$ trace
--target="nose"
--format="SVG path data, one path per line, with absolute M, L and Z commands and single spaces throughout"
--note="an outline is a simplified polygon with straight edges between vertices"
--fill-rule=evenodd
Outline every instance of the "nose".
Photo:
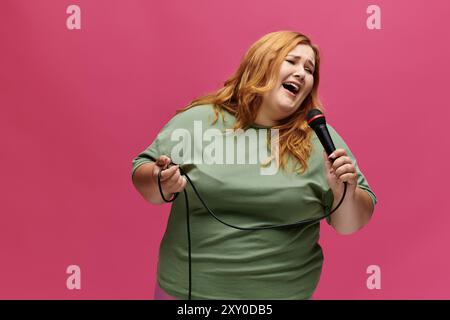
M 299 78 L 302 84 L 304 82 L 305 74 L 305 70 L 302 69 L 304 68 L 300 68 L 299 70 L 298 68 L 294 74 L 294 77 Z

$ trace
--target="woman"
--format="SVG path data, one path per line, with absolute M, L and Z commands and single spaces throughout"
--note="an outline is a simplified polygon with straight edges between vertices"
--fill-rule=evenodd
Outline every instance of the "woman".
M 377 201 L 349 148 L 332 126 L 327 125 L 337 150 L 329 157 L 337 160 L 331 163 L 318 140 L 304 119 L 311 108 L 322 109 L 318 96 L 320 57 L 318 48 L 304 34 L 288 31 L 268 33 L 252 45 L 244 57 L 237 72 L 216 92 L 196 99 L 174 116 L 162 129 L 152 144 L 133 160 L 132 179 L 136 188 L 145 199 L 154 204 L 163 204 L 156 177 L 161 169 L 161 187 L 166 199 L 184 190 L 188 193 L 190 214 L 190 234 L 192 246 L 192 299 L 310 299 L 319 280 L 324 259 L 319 241 L 320 222 L 295 228 L 246 231 L 230 228 L 211 217 L 180 172 L 180 166 L 186 172 L 208 206 L 223 220 L 233 225 L 248 226 L 289 223 L 322 216 L 337 205 L 343 194 L 344 181 L 348 184 L 343 204 L 326 220 L 339 234 L 350 234 L 362 228 L 370 219 Z M 175 136 L 178 129 L 184 130 L 182 135 L 192 137 L 199 126 L 203 129 L 217 129 L 222 133 L 233 128 L 246 131 L 277 130 L 275 149 L 272 135 L 267 136 L 266 145 L 252 144 L 245 146 L 245 160 L 258 153 L 270 143 L 272 155 L 269 160 L 281 168 L 272 174 L 263 175 L 259 169 L 268 163 L 261 160 L 259 164 L 216 161 L 191 162 L 190 146 L 198 152 L 213 139 L 186 144 L 176 165 L 169 165 L 180 149 Z M 173 203 L 166 231 L 160 245 L 156 293 L 156 299 L 186 299 L 188 291 L 188 255 L 185 199 L 181 194 Z

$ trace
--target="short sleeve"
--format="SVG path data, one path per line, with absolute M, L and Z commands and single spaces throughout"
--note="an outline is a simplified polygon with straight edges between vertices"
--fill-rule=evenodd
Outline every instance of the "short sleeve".
M 155 162 L 161 155 L 168 155 L 165 148 L 167 140 L 169 139 L 170 133 L 175 125 L 177 121 L 177 116 L 176 116 L 166 123 L 157 135 L 153 142 L 144 150 L 137 155 L 132 161 L 132 171 L 131 175 L 132 177 L 137 168 L 145 163 L 151 162 L 151 161 Z
M 200 105 L 188 109 L 182 112 L 175 114 L 163 127 L 157 135 L 153 142 L 144 150 L 135 157 L 132 161 L 132 176 L 138 167 L 145 163 L 157 160 L 161 155 L 165 155 L 174 159 L 173 151 L 174 152 L 183 159 L 185 150 L 182 147 L 180 153 L 174 151 L 180 149 L 176 147 L 180 145 L 180 134 L 188 138 L 182 140 L 191 145 L 190 148 L 186 148 L 186 150 L 194 150 L 194 144 L 190 137 L 195 137 L 194 129 L 196 125 L 200 125 L 200 127 L 206 128 L 215 114 L 211 105 Z M 184 162 L 177 158 L 176 163 L 180 164 Z M 187 155 L 190 152 L 186 151 Z
M 372 200 L 374 207 L 377 202 L 377 198 L 374 192 L 369 185 L 369 183 L 360 169 L 356 159 L 350 149 L 342 138 L 331 125 L 327 124 L 328 130 L 332 139 L 336 149 L 344 149 L 353 162 L 355 166 L 357 173 L 357 186 L 367 192 Z M 333 203 L 334 199 L 331 189 L 325 193 L 323 197 L 323 201 L 327 208 L 327 212 L 332 209 L 331 207 Z M 327 217 L 328 224 L 332 223 L 331 222 L 331 217 Z

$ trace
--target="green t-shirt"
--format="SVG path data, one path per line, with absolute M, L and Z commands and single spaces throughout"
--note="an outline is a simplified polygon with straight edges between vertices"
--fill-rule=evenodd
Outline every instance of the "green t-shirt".
M 213 218 L 202 205 L 188 181 L 186 191 L 189 199 L 192 260 L 192 299 L 310 299 L 317 285 L 322 271 L 323 255 L 319 240 L 320 223 L 287 229 L 272 229 L 253 231 L 238 230 L 225 225 Z M 245 164 L 236 164 L 236 157 L 233 163 L 210 164 L 193 160 L 194 149 L 201 155 L 214 139 L 208 141 L 203 137 L 191 144 L 191 161 L 175 162 L 189 169 L 187 173 L 208 206 L 219 218 L 233 225 L 248 227 L 289 223 L 322 216 L 328 212 L 333 202 L 333 195 L 326 181 L 324 169 L 323 147 L 314 133 L 312 139 L 313 148 L 308 164 L 308 170 L 303 174 L 292 172 L 293 163 L 290 156 L 288 170 L 280 169 L 274 174 L 262 175 L 259 163 L 250 163 L 250 156 L 259 150 L 258 146 L 249 144 L 245 151 Z M 159 284 L 168 294 L 181 299 L 188 299 L 188 251 L 185 198 L 181 192 L 172 205 L 165 234 L 160 245 L 157 278 Z M 213 128 L 223 131 L 233 128 L 236 118 L 225 110 L 225 123 L 220 112 L 218 121 L 213 125 L 214 113 L 211 104 L 194 107 L 176 115 L 163 127 L 152 144 L 133 159 L 132 174 L 142 164 L 166 155 L 172 158 L 172 153 L 180 143 L 180 136 L 189 132 L 193 139 L 200 123 L 203 131 Z M 336 148 L 344 148 L 355 164 L 355 158 L 343 140 L 331 126 L 327 125 Z M 367 191 L 375 205 L 376 197 L 356 163 L 359 187 Z M 267 130 L 264 126 L 252 125 L 253 130 Z M 177 154 L 188 155 L 187 148 Z

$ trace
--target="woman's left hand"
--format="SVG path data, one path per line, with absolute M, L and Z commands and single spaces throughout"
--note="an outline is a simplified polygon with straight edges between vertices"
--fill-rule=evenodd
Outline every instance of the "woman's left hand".
M 331 154 L 335 154 L 332 158 L 336 159 L 333 163 L 330 157 L 329 159 L 325 151 L 323 151 L 324 160 L 325 164 L 325 171 L 327 182 L 334 195 L 342 195 L 344 187 L 344 182 L 347 182 L 347 194 L 354 194 L 357 186 L 357 172 L 355 166 L 350 158 L 344 149 L 337 149 Z

